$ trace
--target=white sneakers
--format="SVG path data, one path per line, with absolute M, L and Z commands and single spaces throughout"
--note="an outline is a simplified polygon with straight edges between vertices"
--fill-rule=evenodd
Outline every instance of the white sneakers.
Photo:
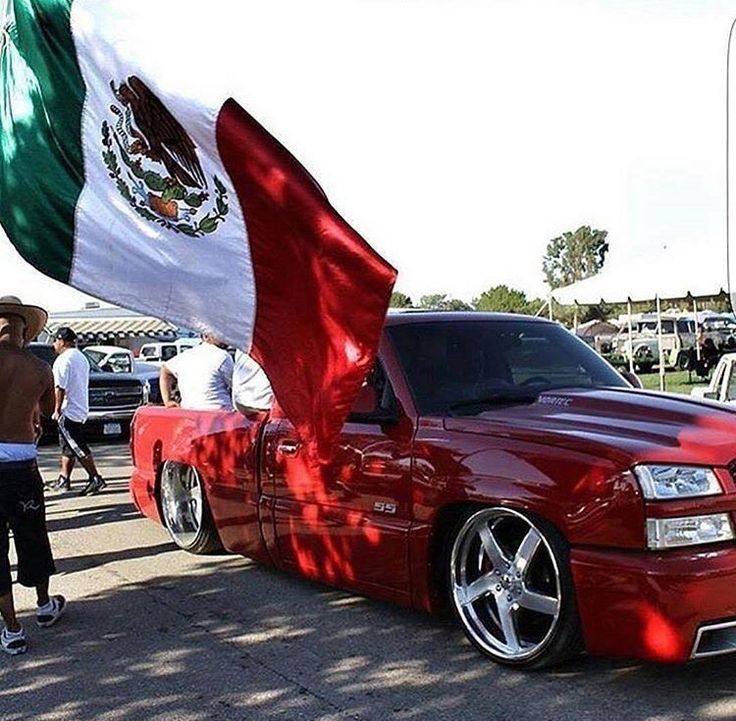
M 27 641 L 24 629 L 21 627 L 19 631 L 15 632 L 10 632 L 7 628 L 3 628 L 2 633 L 0 633 L 0 649 L 4 652 L 10 655 L 17 655 L 24 654 L 27 650 Z
M 67 604 L 65 598 L 61 595 L 55 595 L 50 597 L 49 602 L 43 606 L 37 607 L 36 612 L 36 621 L 38 626 L 43 627 L 49 627 L 55 624 L 63 614 Z M 22 626 L 18 632 L 11 632 L 5 627 L 0 634 L 0 650 L 10 655 L 18 655 L 23 654 L 27 651 L 28 645 L 26 634 Z
M 36 614 L 37 625 L 41 627 L 49 627 L 55 624 L 63 613 L 66 607 L 66 601 L 63 595 L 55 595 L 50 597 L 49 601 L 45 606 L 37 607 Z

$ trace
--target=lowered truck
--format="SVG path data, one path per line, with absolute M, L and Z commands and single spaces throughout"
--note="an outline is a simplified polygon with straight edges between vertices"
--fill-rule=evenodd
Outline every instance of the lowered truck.
M 134 465 L 130 488 L 138 509 L 167 528 L 176 545 L 196 554 L 223 548 L 268 565 L 361 593 L 430 612 L 449 606 L 471 643 L 497 663 L 532 668 L 555 664 L 582 652 L 676 662 L 736 651 L 736 414 L 725 406 L 635 389 L 589 347 L 558 325 L 537 318 L 481 313 L 404 313 L 387 318 L 377 361 L 338 439 L 331 462 L 317 469 L 306 462 L 301 440 L 279 410 L 250 419 L 233 412 L 203 412 L 147 407 L 136 412 L 131 439 Z

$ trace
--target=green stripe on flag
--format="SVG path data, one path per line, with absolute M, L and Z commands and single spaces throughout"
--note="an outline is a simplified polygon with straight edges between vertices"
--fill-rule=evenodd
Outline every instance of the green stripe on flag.
M 74 218 L 76 205 L 84 183 L 84 171 L 81 134 L 81 119 L 85 90 L 76 55 L 70 24 L 71 0 L 9 0 L 7 17 L 1 19 L 4 24 L 0 38 L 0 221 L 8 236 L 22 256 L 41 271 L 63 282 L 68 282 L 74 247 Z

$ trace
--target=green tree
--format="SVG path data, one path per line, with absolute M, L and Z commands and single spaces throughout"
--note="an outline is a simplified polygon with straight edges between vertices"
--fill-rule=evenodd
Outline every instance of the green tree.
M 485 311 L 505 312 L 525 314 L 534 314 L 541 306 L 543 302 L 536 299 L 529 300 L 523 291 L 511 288 L 504 284 L 492 287 L 485 291 L 477 298 L 473 300 L 473 305 L 476 310 Z
M 394 308 L 412 308 L 413 304 L 411 298 L 407 295 L 400 292 L 394 291 L 393 293 L 392 291 L 389 307 Z
M 553 289 L 565 286 L 596 274 L 600 271 L 604 263 L 609 247 L 607 240 L 607 230 L 594 230 L 589 226 L 582 226 L 573 232 L 569 231 L 549 241 L 543 261 L 543 271 L 548 284 Z
M 447 297 L 447 294 L 429 294 L 421 297 L 419 303 L 420 308 L 431 310 L 453 310 L 457 311 L 472 310 L 472 307 L 467 303 L 461 300 Z

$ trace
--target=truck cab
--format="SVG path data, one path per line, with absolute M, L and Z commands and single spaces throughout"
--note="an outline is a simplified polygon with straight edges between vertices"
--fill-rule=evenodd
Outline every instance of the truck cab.
M 694 388 L 691 392 L 691 396 L 704 399 L 717 401 L 731 405 L 736 405 L 736 353 L 727 353 L 721 357 L 714 371 L 709 385 Z

